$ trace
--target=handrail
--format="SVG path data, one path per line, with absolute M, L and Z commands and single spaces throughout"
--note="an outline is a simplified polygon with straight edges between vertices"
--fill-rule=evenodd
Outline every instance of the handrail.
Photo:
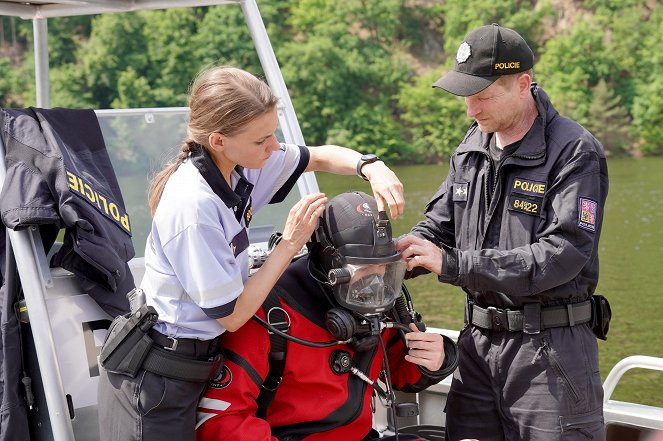
M 612 368 L 603 384 L 604 394 L 603 404 L 607 404 L 619 381 L 625 372 L 635 368 L 642 368 L 663 371 L 663 358 L 639 355 L 636 356 L 630 356 L 621 360 Z

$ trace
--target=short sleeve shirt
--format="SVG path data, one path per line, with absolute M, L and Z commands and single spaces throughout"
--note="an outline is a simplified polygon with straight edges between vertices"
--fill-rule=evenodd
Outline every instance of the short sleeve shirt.
M 230 315 L 248 277 L 248 227 L 252 214 L 267 204 L 281 202 L 292 188 L 309 163 L 309 152 L 307 148 L 283 143 L 280 150 L 273 153 L 262 169 L 243 169 L 239 166 L 231 173 L 232 188 L 227 183 L 204 149 L 190 155 L 168 179 L 153 220 L 145 251 L 145 275 L 141 284 L 147 298 L 147 303 L 155 308 L 159 315 L 159 320 L 155 326 L 158 331 L 175 338 L 212 339 L 226 330 L 215 319 Z

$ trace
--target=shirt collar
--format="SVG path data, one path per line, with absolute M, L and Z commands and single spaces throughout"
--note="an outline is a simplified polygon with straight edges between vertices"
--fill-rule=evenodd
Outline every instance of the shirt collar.
M 217 196 L 224 202 L 227 207 L 232 208 L 240 204 L 242 200 L 241 196 L 236 193 L 229 185 L 224 178 L 216 165 L 205 148 L 201 147 L 192 153 L 190 159 L 205 180 Z M 235 171 L 240 175 L 240 179 L 244 179 L 241 166 L 236 166 Z

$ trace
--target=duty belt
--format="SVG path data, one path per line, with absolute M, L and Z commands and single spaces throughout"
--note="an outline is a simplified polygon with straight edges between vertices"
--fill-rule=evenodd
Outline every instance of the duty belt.
M 471 305 L 471 323 L 478 327 L 495 331 L 503 331 L 528 332 L 528 324 L 525 319 L 527 313 L 521 310 L 517 310 L 501 309 L 494 307 L 483 308 L 476 305 Z M 580 303 L 540 308 L 540 317 L 537 313 L 536 319 L 541 321 L 534 326 L 536 332 L 548 328 L 571 326 L 586 323 L 591 321 L 592 312 L 590 300 Z
M 149 333 L 155 344 L 145 358 L 142 367 L 146 370 L 165 377 L 194 382 L 205 382 L 215 376 L 223 366 L 224 358 L 222 354 L 212 352 L 217 352 L 218 338 L 210 341 L 203 341 L 192 339 L 172 339 L 152 329 Z M 203 359 L 196 359 L 192 357 L 206 355 Z

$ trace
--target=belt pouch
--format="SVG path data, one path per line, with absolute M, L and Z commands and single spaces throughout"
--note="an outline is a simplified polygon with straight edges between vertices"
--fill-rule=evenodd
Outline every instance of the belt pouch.
M 100 363 L 109 372 L 135 377 L 152 347 L 152 340 L 147 334 L 156 322 L 158 315 L 153 307 L 144 305 L 137 311 L 133 313 L 116 317 L 111 324 L 110 328 L 100 354 Z
M 591 297 L 592 315 L 591 323 L 593 332 L 598 339 L 607 340 L 607 335 L 611 318 L 611 308 L 607 298 L 602 295 L 596 294 Z

